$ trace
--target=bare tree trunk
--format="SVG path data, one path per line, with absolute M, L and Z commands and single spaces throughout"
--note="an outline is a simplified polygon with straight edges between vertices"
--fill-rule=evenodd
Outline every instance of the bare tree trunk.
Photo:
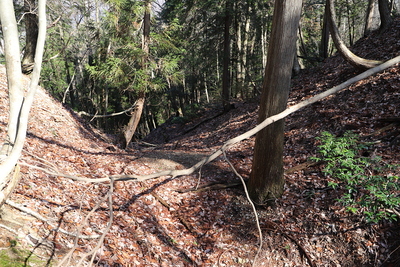
M 142 88 L 138 95 L 138 99 L 136 105 L 136 109 L 132 113 L 129 123 L 124 131 L 125 141 L 125 145 L 127 148 L 131 141 L 139 123 L 143 110 L 145 99 L 145 94 L 146 88 Z M 150 40 L 150 30 L 151 8 L 151 1 L 147 0 L 144 4 L 145 6 L 145 12 L 143 22 L 142 48 L 144 55 L 142 59 L 142 67 L 145 72 L 148 68 L 149 54 L 150 50 L 149 46 Z
M 296 49 L 297 32 L 301 13 L 302 1 L 298 0 L 282 0 L 275 2 L 272 30 L 268 52 L 267 66 L 266 66 L 258 120 L 259 123 L 271 116 L 281 112 L 286 109 L 287 101 L 290 87 L 290 83 L 293 60 Z M 255 143 L 253 164 L 249 182 L 249 193 L 253 200 L 258 204 L 264 204 L 281 196 L 283 192 L 284 182 L 283 171 L 284 120 L 280 120 L 257 133 Z
M 142 114 L 145 100 L 144 94 L 140 96 L 139 97 L 137 101 L 136 106 L 136 107 L 132 113 L 132 115 L 125 131 L 124 132 L 126 147 L 128 146 L 131 141 L 133 136 L 136 131 L 138 125 Z
M 237 88 L 236 93 L 240 93 L 241 98 L 245 100 L 248 96 L 248 90 L 245 84 L 248 76 L 247 69 L 247 58 L 249 47 L 249 35 L 250 27 L 251 9 L 250 5 L 247 5 L 247 9 L 245 15 L 245 19 L 243 23 L 238 22 L 237 29 L 237 46 L 238 52 L 237 71 L 236 84 Z
M 327 0 L 328 7 L 329 13 L 329 22 L 330 32 L 334 43 L 338 51 L 342 56 L 345 60 L 353 66 L 359 69 L 367 69 L 372 68 L 382 63 L 381 61 L 371 60 L 365 59 L 358 56 L 351 52 L 346 46 L 339 35 L 339 31 L 336 25 L 335 18 L 335 13 L 333 0 Z
M 328 57 L 329 45 L 329 17 L 328 19 L 329 13 L 328 8 L 328 4 L 326 1 L 324 14 L 323 21 L 323 25 L 321 37 L 320 52 L 320 57 L 324 59 L 325 59 Z
M 0 175 L 0 206 L 7 198 L 18 182 L 20 176 L 18 174 L 20 168 L 16 165 L 20 157 L 26 136 L 29 113 L 32 104 L 39 80 L 46 33 L 46 0 L 39 0 L 38 10 L 39 18 L 39 33 L 35 56 L 35 63 L 29 89 L 24 98 L 21 83 L 21 66 L 19 57 L 20 55 L 19 50 L 17 25 L 15 20 L 14 9 L 12 0 L 0 0 L 0 16 L 4 38 L 7 46 L 6 53 L 6 64 L 10 101 L 10 115 L 8 129 L 8 136 L 11 146 L 5 144 L 11 148 L 8 154 L 1 154 Z M 12 116 L 13 112 L 18 112 Z M 14 97 L 16 102 L 12 101 Z
M 224 33 L 224 46 L 223 63 L 223 67 L 222 90 L 222 102 L 224 111 L 226 112 L 230 110 L 230 93 L 231 89 L 230 88 L 231 84 L 230 79 L 230 45 L 231 41 L 230 30 L 232 19 L 232 8 L 231 1 L 227 0 L 225 9 L 225 16 L 224 20 L 225 24 Z
M 36 6 L 35 0 L 24 0 L 24 8 L 25 30 L 26 36 L 25 45 L 22 62 L 22 71 L 25 73 L 29 73 L 32 71 L 33 67 L 35 54 L 38 35 L 38 19 L 37 15 L 34 10 L 35 10 Z
M 373 17 L 375 8 L 376 0 L 369 0 L 368 3 L 368 5 L 366 13 L 366 18 L 364 32 L 364 36 L 368 35 L 373 29 Z
M 391 12 L 389 7 L 389 3 L 388 0 L 378 0 L 380 17 L 381 22 L 380 31 L 382 31 L 382 32 L 389 28 L 390 25 L 392 24 L 393 20 L 391 16 Z
M 5 56 L 8 86 L 9 106 L 9 119 L 7 132 L 7 136 L 9 145 L 3 146 L 2 152 L 8 154 L 16 139 L 18 126 L 19 114 L 23 99 L 24 94 L 22 86 L 22 78 L 20 54 L 18 30 L 14 12 L 13 0 L 2 0 L 0 3 L 0 16 L 4 40 Z

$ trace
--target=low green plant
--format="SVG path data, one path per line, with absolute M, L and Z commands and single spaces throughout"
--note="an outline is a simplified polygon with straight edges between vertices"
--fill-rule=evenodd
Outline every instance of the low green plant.
M 15 245 L 11 243 L 11 247 L 4 249 L 0 250 L 0 266 L 5 267 L 19 267 L 26 266 L 24 267 L 35 266 L 45 266 L 46 262 L 41 260 L 36 256 L 31 254 L 29 251 L 21 249 L 16 247 L 16 243 Z
M 396 212 L 392 212 L 400 205 L 400 183 L 399 176 L 393 175 L 393 170 L 399 167 L 384 163 L 379 157 L 368 157 L 362 156 L 362 151 L 367 150 L 371 144 L 359 142 L 359 136 L 349 131 L 340 137 L 337 137 L 328 132 L 323 132 L 321 136 L 316 138 L 322 143 L 318 147 L 319 157 L 314 157 L 313 160 L 325 162 L 324 174 L 333 178 L 336 178 L 337 182 L 329 182 L 328 185 L 337 190 L 342 189 L 344 192 L 339 201 L 345 205 L 348 211 L 355 213 L 361 211 L 364 217 L 367 222 L 378 222 L 384 219 L 393 220 L 397 220 Z

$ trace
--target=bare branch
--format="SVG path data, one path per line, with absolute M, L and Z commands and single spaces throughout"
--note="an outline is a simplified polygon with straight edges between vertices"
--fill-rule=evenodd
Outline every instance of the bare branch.
M 225 151 L 223 151 L 223 155 L 225 160 L 226 160 L 237 177 L 239 177 L 243 185 L 247 200 L 248 200 L 252 208 L 252 210 L 255 216 L 255 219 L 257 227 L 259 234 L 259 248 L 253 260 L 253 262 L 252 266 L 255 267 L 256 265 L 256 261 L 259 255 L 262 250 L 263 241 L 263 237 L 259 219 L 256 208 L 254 204 L 249 195 L 246 184 L 242 176 L 238 173 L 236 169 L 227 157 Z
M 115 181 L 127 181 L 132 180 L 143 181 L 158 178 L 164 176 L 176 177 L 180 176 L 189 175 L 199 169 L 204 165 L 214 160 L 218 157 L 231 146 L 252 136 L 267 126 L 309 105 L 319 101 L 346 88 L 352 84 L 368 77 L 394 65 L 400 62 L 400 55 L 376 67 L 370 69 L 332 88 L 299 103 L 288 108 L 280 113 L 277 114 L 266 119 L 261 123 L 252 129 L 240 135 L 225 142 L 218 150 L 189 168 L 181 170 L 168 170 L 147 175 L 114 175 L 101 178 L 87 178 L 64 174 L 52 172 L 42 168 L 25 164 L 20 165 L 26 165 L 33 168 L 41 170 L 52 176 L 57 176 L 71 179 L 77 181 L 96 183 L 108 182 L 112 179 Z
M 47 223 L 52 227 L 53 227 L 52 231 L 56 231 L 73 237 L 84 239 L 96 239 L 100 237 L 100 235 L 79 235 L 74 233 L 68 232 L 68 231 L 56 226 L 55 224 L 51 223 L 50 219 L 44 217 L 38 213 L 19 204 L 7 199 L 6 204 L 21 211 L 34 217 L 42 221 Z

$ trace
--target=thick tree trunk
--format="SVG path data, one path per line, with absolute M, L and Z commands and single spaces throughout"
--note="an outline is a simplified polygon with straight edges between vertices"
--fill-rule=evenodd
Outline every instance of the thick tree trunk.
M 290 83 L 293 60 L 296 49 L 297 32 L 301 13 L 302 1 L 296 0 L 275 1 L 272 30 L 268 52 L 267 66 L 266 66 L 258 120 L 259 124 L 267 118 L 281 112 L 286 109 Z M 264 204 L 281 196 L 283 192 L 284 182 L 283 157 L 284 135 L 284 120 L 280 120 L 257 133 L 254 151 L 254 156 L 251 175 L 248 185 L 250 195 L 256 204 Z
M 382 63 L 381 61 L 371 60 L 365 59 L 358 56 L 351 52 L 346 46 L 339 35 L 339 31 L 336 25 L 335 18 L 335 13 L 333 0 L 327 0 L 328 7 L 329 13 L 329 22 L 330 32 L 334 43 L 338 51 L 346 61 L 356 68 L 363 70 L 366 69 L 372 68 Z
M 34 60 L 35 54 L 38 35 L 38 18 L 34 11 L 36 6 L 35 0 L 24 0 L 24 10 L 25 14 L 24 16 L 25 22 L 26 42 L 23 55 L 22 64 L 22 71 L 25 73 L 30 73 L 33 69 Z
M 380 19 L 381 21 L 380 31 L 384 31 L 387 30 L 392 23 L 393 20 L 391 16 L 391 12 L 389 7 L 389 3 L 388 0 L 378 0 L 379 8 Z
M 324 14 L 323 21 L 323 25 L 321 37 L 320 52 L 320 54 L 319 52 L 321 58 L 324 59 L 328 58 L 329 44 L 329 22 L 328 15 L 329 17 L 328 5 L 326 1 Z
M 142 96 L 141 95 L 137 101 L 136 106 L 136 107 L 132 113 L 130 120 L 124 132 L 125 140 L 125 144 L 127 148 L 128 146 L 131 141 L 139 123 L 143 110 L 145 99 L 144 93 Z

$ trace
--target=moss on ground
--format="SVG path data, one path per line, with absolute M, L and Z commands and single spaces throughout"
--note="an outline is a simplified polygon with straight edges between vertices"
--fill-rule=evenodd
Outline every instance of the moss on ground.
M 14 242 L 10 242 L 11 246 L 7 248 L 1 248 L 0 253 L 0 266 L 3 267 L 24 267 L 22 266 L 28 267 L 45 266 L 48 262 L 40 259 L 29 251 L 17 247 L 17 243 L 15 240 Z

